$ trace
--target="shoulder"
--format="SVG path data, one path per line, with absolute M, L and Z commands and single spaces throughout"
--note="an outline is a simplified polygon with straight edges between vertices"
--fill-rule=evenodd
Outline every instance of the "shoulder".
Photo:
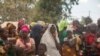
M 18 38 L 17 41 L 21 41 L 21 38 Z
M 19 37 L 16 41 L 17 45 L 18 44 L 22 43 L 22 39 L 20 38 Z

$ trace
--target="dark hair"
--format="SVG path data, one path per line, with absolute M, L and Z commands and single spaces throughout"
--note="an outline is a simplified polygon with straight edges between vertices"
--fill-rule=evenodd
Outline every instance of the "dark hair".
M 73 32 L 71 30 L 67 30 L 68 35 L 69 34 Z
M 97 21 L 98 27 L 100 27 L 100 17 Z
M 15 51 L 16 49 L 16 56 L 20 56 L 24 54 L 24 50 L 22 48 L 16 47 Z
M 54 33 L 56 29 L 54 25 L 52 25 L 50 29 L 50 32 L 53 33 Z
M 73 20 L 73 23 L 79 24 L 81 23 L 77 20 Z
M 100 37 L 100 30 L 98 30 L 96 34 L 97 38 Z
M 0 28 L 0 35 L 5 32 L 5 29 L 4 28 Z
M 41 43 L 40 42 L 39 46 L 43 46 L 47 52 L 47 48 L 45 44 Z
M 11 23 L 7 23 L 6 27 L 7 26 L 8 27 Z
M 97 25 L 93 23 L 92 23 L 87 26 L 87 30 L 92 33 L 96 33 L 97 29 Z

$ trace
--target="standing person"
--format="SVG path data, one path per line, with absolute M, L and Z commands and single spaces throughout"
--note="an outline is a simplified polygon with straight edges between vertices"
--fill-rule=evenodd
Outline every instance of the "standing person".
M 98 56 L 100 56 L 100 30 L 97 31 L 97 35 L 96 38 L 97 36 L 96 41 L 96 47 Z
M 25 24 L 25 20 L 24 19 L 20 19 L 18 22 L 18 29 L 17 30 L 19 34 L 19 30 L 20 31 L 22 26 Z
M 6 29 L 8 32 L 8 38 L 7 38 L 9 42 L 7 43 L 11 46 L 8 48 L 8 56 L 12 56 L 15 55 L 15 47 L 14 46 L 16 42 L 17 35 L 16 30 L 16 26 L 14 24 L 10 23 L 8 23 L 6 27 Z
M 8 38 L 7 40 L 8 36 L 8 31 L 6 29 L 2 28 L 0 28 L 0 38 L 6 43 L 8 43 Z
M 43 35 L 41 39 L 41 43 L 45 44 L 47 48 L 47 54 L 51 56 L 61 56 L 60 52 L 59 48 L 60 50 L 59 44 L 60 44 L 57 31 L 56 26 L 52 24 L 49 24 L 47 29 L 45 33 Z
M 8 37 L 8 31 L 7 30 L 2 28 L 1 30 L 0 28 L 0 33 L 1 31 L 0 35 L 1 39 L 2 39 L 4 44 L 4 48 L 6 52 L 7 55 L 10 56 L 15 56 L 15 52 L 13 46 L 11 42 L 9 42 Z
M 14 38 L 17 34 L 16 33 L 16 26 L 14 24 L 10 23 L 8 23 L 7 26 L 8 33 L 10 38 Z
M 17 32 L 16 31 L 16 26 L 14 24 L 10 23 L 8 23 L 6 28 L 8 32 L 8 38 L 9 36 L 8 40 L 14 44 L 15 44 L 16 40 L 18 36 Z
M 25 56 L 29 56 L 34 55 L 35 51 L 35 44 L 34 39 L 30 38 L 28 35 L 30 30 L 29 29 L 27 25 L 23 25 L 25 26 L 22 26 L 20 33 L 20 37 L 17 39 L 16 44 L 17 49 L 18 47 L 23 49 L 25 54 L 27 55 Z
M 37 49 L 38 51 L 38 46 L 40 43 L 40 39 L 41 41 L 43 27 L 41 25 L 37 24 L 33 27 L 32 26 L 31 33 L 31 37 L 34 38 L 35 42 L 35 46 L 36 48 L 35 53 L 36 51 L 35 55 L 36 54 L 38 53 Z
M 96 51 L 95 46 L 96 42 L 95 44 L 96 40 L 96 34 L 97 28 L 96 24 L 91 23 L 91 25 L 90 23 L 87 27 L 87 31 L 85 35 L 85 46 L 86 50 L 85 48 L 86 52 L 85 50 L 85 56 L 95 56 L 96 54 L 96 53 L 95 49 Z
M 7 37 L 8 39 L 8 34 L 6 30 L 4 28 L 0 28 L 0 55 L 4 56 L 7 55 L 8 48 L 7 44 L 8 42 Z
M 79 54 L 83 52 L 84 44 L 83 38 L 84 40 L 83 35 L 83 34 L 85 30 L 85 28 L 78 20 L 74 20 L 72 23 L 73 27 L 73 33 L 75 37 L 76 35 L 77 39 L 77 43 L 79 39 L 80 40 L 79 43 L 81 40 L 81 44 L 79 46 L 78 51 L 77 49 L 78 55 L 82 55 L 83 54 Z
M 40 43 L 38 47 L 38 55 L 35 56 L 50 56 L 46 53 L 47 49 L 47 48 L 45 44 Z
M 100 17 L 97 21 L 98 30 L 100 30 Z
M 68 25 L 68 23 L 66 19 L 64 19 L 60 20 L 60 21 L 57 26 L 58 26 L 58 31 L 57 29 L 58 32 L 61 45 L 62 45 L 64 41 L 64 37 L 65 38 L 67 34 L 66 30 Z
M 75 34 L 82 35 L 82 33 L 84 30 L 84 26 L 80 24 L 81 23 L 77 20 L 74 20 L 72 24 L 73 24 L 73 33 Z
M 81 42 L 80 38 L 73 35 L 73 34 L 69 29 L 67 32 L 68 36 L 63 40 L 65 41 L 62 47 L 62 50 L 63 56 L 68 56 L 66 55 L 71 56 L 78 56 L 77 51 L 79 51 L 79 46 Z
M 67 35 L 67 30 L 66 32 L 67 27 L 63 27 L 65 28 L 61 31 L 60 30 L 59 37 L 61 45 L 64 43 L 64 39 Z

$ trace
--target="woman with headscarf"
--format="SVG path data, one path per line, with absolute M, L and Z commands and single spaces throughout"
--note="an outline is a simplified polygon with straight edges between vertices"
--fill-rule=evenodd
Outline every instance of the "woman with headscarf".
M 61 54 L 59 53 L 61 53 L 59 49 L 60 49 L 59 44 L 60 44 L 57 31 L 56 26 L 52 24 L 49 24 L 47 29 L 45 33 L 43 35 L 41 39 L 41 43 L 44 43 L 46 45 L 47 49 L 47 54 L 51 56 L 61 56 Z
M 41 25 L 37 24 L 33 27 L 32 26 L 31 33 L 32 34 L 30 34 L 32 38 L 34 38 L 36 45 L 35 43 L 36 51 L 35 49 L 36 54 L 35 52 L 36 55 L 38 53 L 37 49 L 38 51 L 38 46 L 40 43 L 40 39 L 41 41 L 43 27 Z
M 20 34 L 20 37 L 17 39 L 16 44 L 17 49 L 18 47 L 23 49 L 26 55 L 27 56 L 29 56 L 34 55 L 35 45 L 34 39 L 30 38 L 28 34 L 29 34 L 30 30 L 28 26 L 27 25 L 23 25 L 21 28 L 21 30 L 19 34 Z
M 19 34 L 19 30 L 20 31 L 22 26 L 25 24 L 25 20 L 24 19 L 20 19 L 18 22 L 18 29 L 17 30 Z

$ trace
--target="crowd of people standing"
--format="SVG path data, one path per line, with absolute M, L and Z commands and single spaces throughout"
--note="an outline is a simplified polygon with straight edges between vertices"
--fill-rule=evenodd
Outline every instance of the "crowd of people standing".
M 30 25 L 25 23 L 25 20 L 22 19 L 18 21 L 18 26 L 17 28 L 14 24 L 10 23 L 7 23 L 6 27 L 4 28 L 0 27 L 0 56 L 100 56 L 100 20 L 99 18 L 97 24 L 91 22 L 86 25 L 85 26 L 81 24 L 78 20 L 73 20 L 73 22 L 69 25 L 72 25 L 72 29 L 70 30 L 66 29 L 68 28 L 67 23 L 65 23 L 65 20 L 62 20 L 61 25 L 53 24 L 50 23 L 43 25 L 37 23 L 33 23 Z

